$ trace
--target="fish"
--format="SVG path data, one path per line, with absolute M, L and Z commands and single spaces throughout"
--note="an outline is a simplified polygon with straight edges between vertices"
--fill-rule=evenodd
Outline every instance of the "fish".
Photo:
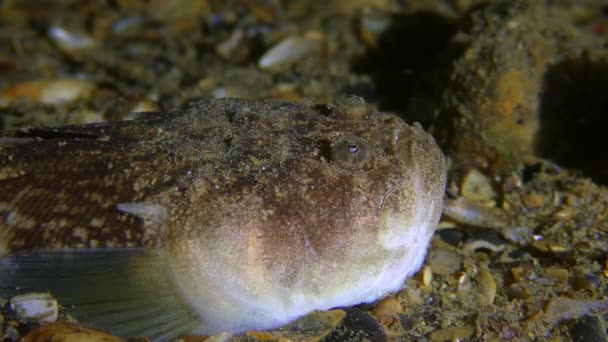
M 48 291 L 79 321 L 125 337 L 145 336 L 161 341 L 188 334 L 236 333 L 279 327 L 313 311 L 372 302 L 402 288 L 404 281 L 421 267 L 441 212 L 446 178 L 446 159 L 434 139 L 417 124 L 409 125 L 395 115 L 375 111 L 357 96 L 342 96 L 328 104 L 310 104 L 272 100 L 220 99 L 194 101 L 182 110 L 149 113 L 131 121 L 14 130 L 0 133 L 0 296 L 5 298 L 28 291 Z

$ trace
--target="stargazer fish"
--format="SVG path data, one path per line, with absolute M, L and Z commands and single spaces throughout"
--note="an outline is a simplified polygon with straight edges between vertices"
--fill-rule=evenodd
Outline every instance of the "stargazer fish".
M 371 111 L 358 97 L 344 97 L 329 106 L 287 102 L 228 99 L 198 101 L 181 111 L 151 114 L 134 121 L 49 128 L 33 128 L 0 133 L 0 297 L 28 291 L 50 291 L 78 320 L 123 336 L 146 336 L 162 341 L 188 333 L 238 332 L 279 327 L 313 310 L 371 302 L 401 288 L 406 278 L 419 269 L 440 215 L 446 177 L 446 160 L 433 139 L 417 124 L 410 126 L 394 115 Z

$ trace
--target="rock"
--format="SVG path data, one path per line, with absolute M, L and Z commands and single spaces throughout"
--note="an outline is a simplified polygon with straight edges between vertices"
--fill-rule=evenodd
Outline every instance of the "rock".
M 532 156 L 542 147 L 545 126 L 560 124 L 556 118 L 547 118 L 543 110 L 549 101 L 560 103 L 565 101 L 562 97 L 567 90 L 547 80 L 547 73 L 562 61 L 579 59 L 586 49 L 599 51 L 601 43 L 593 37 L 564 24 L 563 18 L 550 15 L 542 2 L 518 0 L 514 1 L 494 1 L 471 12 L 468 18 L 462 21 L 460 32 L 456 34 L 444 57 L 453 59 L 452 63 L 447 63 L 444 74 L 440 78 L 448 83 L 441 83 L 442 96 L 437 125 L 434 132 L 439 141 L 443 143 L 453 158 L 455 170 L 464 174 L 470 167 L 488 170 L 490 175 L 503 175 L 519 166 L 525 158 Z M 543 98 L 547 87 L 556 97 L 548 100 Z M 555 134 L 546 136 L 546 142 L 555 145 Z

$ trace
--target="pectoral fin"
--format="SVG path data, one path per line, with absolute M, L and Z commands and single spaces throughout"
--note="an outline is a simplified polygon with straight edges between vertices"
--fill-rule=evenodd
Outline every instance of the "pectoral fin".
M 177 337 L 185 334 L 201 325 L 201 321 L 176 291 L 172 283 L 170 273 L 161 252 L 138 249 L 96 249 L 75 251 L 15 254 L 0 259 L 0 297 L 6 298 L 23 292 L 50 292 L 68 312 L 80 322 L 109 331 L 116 335 L 124 337 L 146 337 L 162 341 Z

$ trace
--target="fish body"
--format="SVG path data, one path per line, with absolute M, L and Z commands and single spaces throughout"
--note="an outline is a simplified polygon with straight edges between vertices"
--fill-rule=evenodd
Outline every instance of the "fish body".
M 0 256 L 0 291 L 29 288 L 61 293 L 84 321 L 99 322 L 100 326 L 118 334 L 141 334 L 163 339 L 187 332 L 210 334 L 221 331 L 236 332 L 277 327 L 314 310 L 372 301 L 398 289 L 421 265 L 441 211 L 446 169 L 444 157 L 433 139 L 417 125 L 410 126 L 394 115 L 373 112 L 357 98 L 344 98 L 331 105 L 310 105 L 290 102 L 231 99 L 197 101 L 182 111 L 152 114 L 136 121 L 0 132 Z M 70 281 L 56 272 L 73 275 Z

